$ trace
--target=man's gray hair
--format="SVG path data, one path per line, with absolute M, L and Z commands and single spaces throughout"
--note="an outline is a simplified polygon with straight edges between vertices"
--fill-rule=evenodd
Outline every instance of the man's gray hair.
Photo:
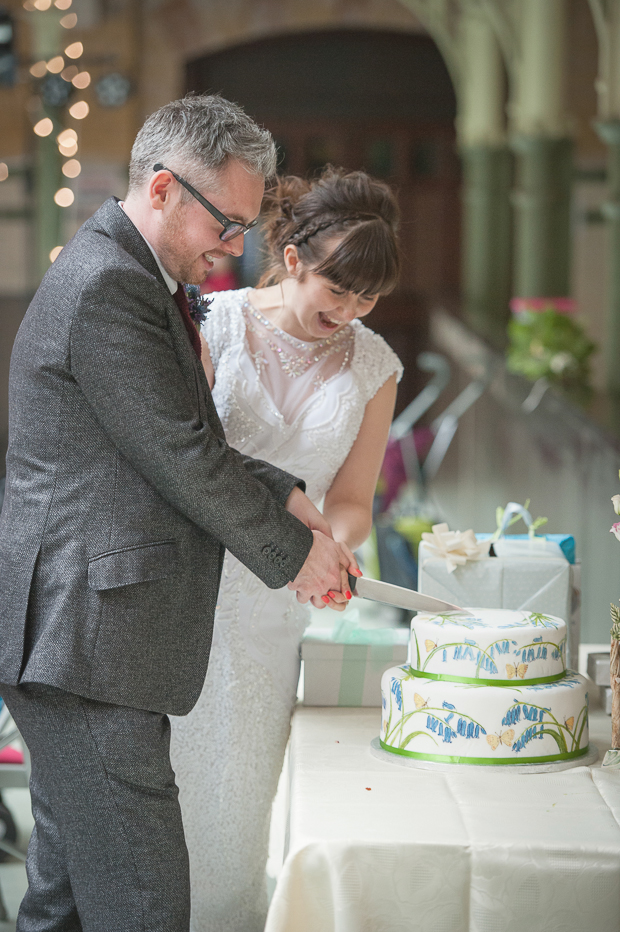
M 132 150 L 129 171 L 129 192 L 133 192 L 144 185 L 152 175 L 154 163 L 160 162 L 185 178 L 196 187 L 204 186 L 206 180 L 217 185 L 217 174 L 231 160 L 240 160 L 249 172 L 268 179 L 276 173 L 276 149 L 271 133 L 260 127 L 238 106 L 217 95 L 202 96 L 191 95 L 167 104 L 149 116 L 137 135 Z M 184 191 L 187 198 L 192 197 Z

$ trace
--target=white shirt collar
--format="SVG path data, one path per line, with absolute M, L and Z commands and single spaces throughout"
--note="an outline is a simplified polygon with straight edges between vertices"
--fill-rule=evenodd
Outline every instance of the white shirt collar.
M 156 252 L 150 243 L 137 227 L 136 228 L 149 248 L 156 262 L 168 289 L 171 295 L 174 295 L 178 289 L 179 283 L 171 277 L 163 266 Z M 118 205 L 124 212 L 124 203 L 119 200 Z

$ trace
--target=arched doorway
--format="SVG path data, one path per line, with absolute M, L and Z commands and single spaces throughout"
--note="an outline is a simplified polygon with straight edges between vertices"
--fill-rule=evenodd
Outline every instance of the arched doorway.
M 456 104 L 452 85 L 439 50 L 427 35 L 361 30 L 339 31 L 278 36 L 229 48 L 187 63 L 187 91 L 216 92 L 241 104 L 256 120 L 269 128 L 280 146 L 282 171 L 307 176 L 328 162 L 350 169 L 362 168 L 392 184 L 398 192 L 402 215 L 401 238 L 403 273 L 398 291 L 380 301 L 369 324 L 385 336 L 406 364 L 406 375 L 399 394 L 399 408 L 409 401 L 418 388 L 414 359 L 425 343 L 428 304 L 457 295 L 459 278 L 459 163 L 456 155 L 454 123 Z

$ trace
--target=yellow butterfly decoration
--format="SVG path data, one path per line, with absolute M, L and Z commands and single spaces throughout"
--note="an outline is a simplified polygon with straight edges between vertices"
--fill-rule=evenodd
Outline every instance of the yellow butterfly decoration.
M 437 647 L 437 644 L 431 640 L 426 638 L 425 643 L 425 647 L 427 652 L 429 652 Z
M 521 663 L 516 666 L 510 664 L 506 664 L 506 669 L 507 677 L 511 679 L 517 676 L 523 680 L 528 668 L 528 664 Z
M 508 729 L 499 735 L 494 734 L 485 736 L 488 743 L 494 751 L 498 746 L 502 743 L 508 747 L 511 747 L 513 742 L 515 732 L 514 729 Z
M 573 727 L 574 723 L 574 716 L 572 716 L 564 721 L 569 731 L 571 731 Z
M 416 709 L 419 710 L 423 708 L 428 706 L 428 701 L 423 699 L 418 693 L 414 693 L 414 701 Z

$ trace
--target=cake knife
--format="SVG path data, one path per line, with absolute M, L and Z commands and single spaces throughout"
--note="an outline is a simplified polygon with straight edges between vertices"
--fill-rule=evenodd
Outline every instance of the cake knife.
M 368 600 L 385 603 L 402 609 L 435 613 L 457 612 L 464 614 L 471 614 L 467 610 L 448 602 L 423 594 L 411 589 L 364 577 L 358 578 L 349 573 L 349 584 L 353 595 Z

